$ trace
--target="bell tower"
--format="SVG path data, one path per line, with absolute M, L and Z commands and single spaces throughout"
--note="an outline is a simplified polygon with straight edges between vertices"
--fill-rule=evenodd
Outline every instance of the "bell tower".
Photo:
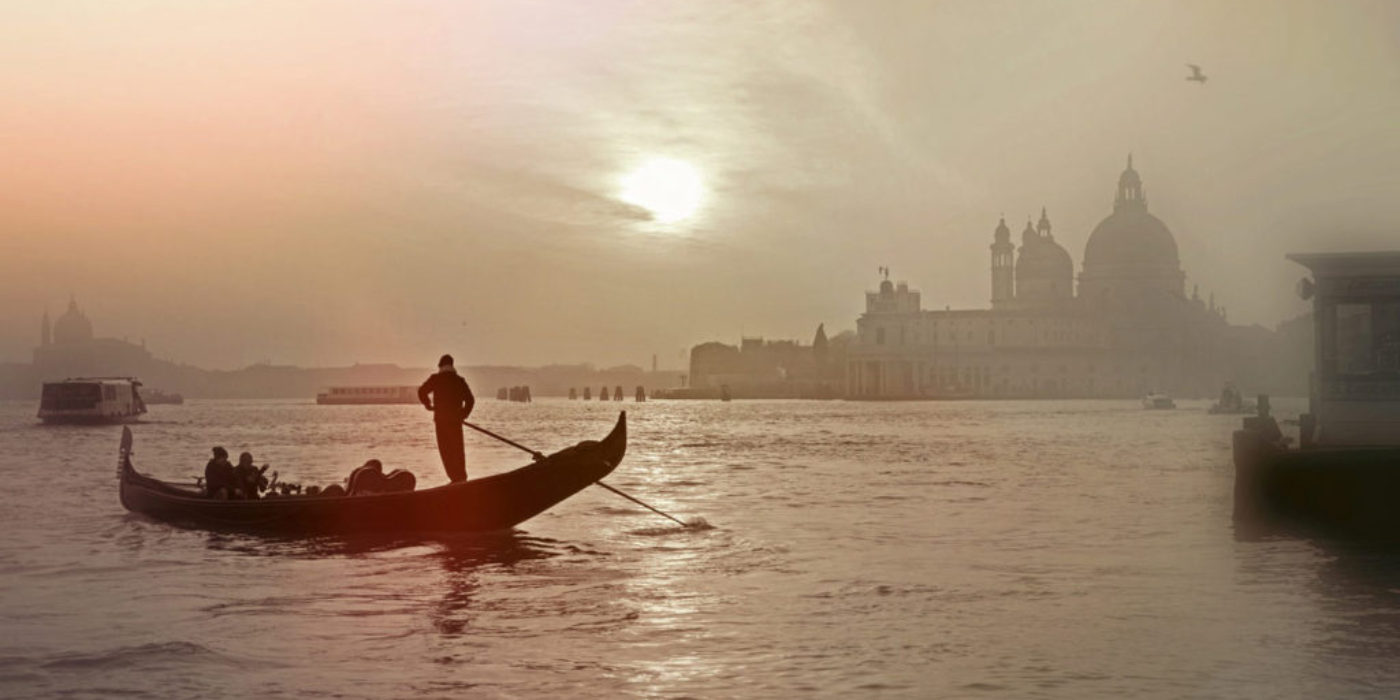
M 991 247 L 992 303 L 994 308 L 1002 307 L 1014 300 L 1014 257 L 1015 247 L 1010 240 L 1010 232 L 1002 216 L 994 234 L 994 241 Z

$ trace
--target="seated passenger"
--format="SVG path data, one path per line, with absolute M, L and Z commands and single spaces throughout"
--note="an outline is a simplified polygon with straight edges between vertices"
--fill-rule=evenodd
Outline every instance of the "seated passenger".
M 234 497 L 249 500 L 256 500 L 260 498 L 260 492 L 266 487 L 268 482 L 263 473 L 269 468 L 265 465 L 260 469 L 255 465 L 251 453 L 246 451 L 241 453 L 239 463 L 234 469 Z
M 385 476 L 379 459 L 370 459 L 363 465 L 352 472 L 348 480 L 348 494 L 353 496 L 380 493 L 389 493 L 407 491 L 413 491 L 416 485 L 416 477 L 404 470 L 394 470 Z
M 229 463 L 227 450 L 220 446 L 212 447 L 213 457 L 207 464 L 205 470 L 204 483 L 206 494 L 209 498 L 226 499 L 232 497 L 235 485 L 234 467 Z

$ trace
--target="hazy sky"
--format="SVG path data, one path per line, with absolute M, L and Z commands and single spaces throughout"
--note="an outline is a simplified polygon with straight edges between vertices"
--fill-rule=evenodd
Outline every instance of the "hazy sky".
M 736 341 L 741 334 L 809 339 L 819 321 L 832 332 L 852 327 L 881 264 L 923 292 L 926 307 L 986 307 L 991 233 L 1002 212 L 1015 231 L 1044 205 L 1078 268 L 1089 231 L 1110 211 L 1117 177 L 1131 151 L 1155 213 L 1175 232 L 1188 280 L 1229 308 L 1231 321 L 1273 324 L 1304 309 L 1291 290 L 1302 270 L 1281 258 L 1289 250 L 1400 248 L 1400 2 L 877 2 L 597 0 L 586 2 L 8 2 L 0 18 L 0 360 L 28 360 L 44 308 L 57 316 L 74 293 L 102 336 L 145 338 L 156 355 L 214 368 L 263 360 L 310 365 L 384 361 L 427 367 L 448 350 L 463 364 L 625 363 L 679 366 L 684 348 L 709 339 Z M 658 195 L 623 193 L 628 173 L 663 158 Z M 1207 85 L 1184 81 L 1187 61 L 1203 65 Z

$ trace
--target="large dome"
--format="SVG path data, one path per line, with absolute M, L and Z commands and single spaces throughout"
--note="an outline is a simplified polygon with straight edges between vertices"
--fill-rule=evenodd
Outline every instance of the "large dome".
M 1089 237 L 1084 253 L 1084 267 L 1128 267 L 1139 268 L 1150 267 L 1174 270 L 1179 268 L 1178 249 L 1172 234 L 1163 222 L 1142 208 L 1120 207 L 1098 224 Z
M 53 327 L 53 340 L 57 343 L 78 343 L 92 340 L 93 336 L 92 324 L 82 312 L 77 307 L 75 300 L 71 300 L 67 312 L 58 318 Z
M 1086 244 L 1080 280 L 1080 295 L 1099 300 L 1156 289 L 1181 296 L 1184 280 L 1175 239 L 1165 224 L 1148 211 L 1145 190 L 1129 156 L 1127 168 L 1120 177 L 1113 212 L 1095 227 Z

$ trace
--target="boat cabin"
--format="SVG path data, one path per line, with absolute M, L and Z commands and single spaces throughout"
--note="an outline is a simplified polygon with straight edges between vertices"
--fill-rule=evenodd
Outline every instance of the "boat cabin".
M 1313 300 L 1316 345 L 1314 368 L 1310 383 L 1309 415 L 1300 418 L 1302 446 L 1377 446 L 1400 445 L 1400 251 L 1387 252 L 1292 254 L 1287 257 L 1309 269 L 1313 278 L 1300 281 L 1299 295 Z
M 46 423 L 107 423 L 131 421 L 148 411 L 139 393 L 140 382 L 130 377 L 96 377 L 92 378 L 69 378 L 59 382 L 47 382 L 43 384 L 38 417 Z

